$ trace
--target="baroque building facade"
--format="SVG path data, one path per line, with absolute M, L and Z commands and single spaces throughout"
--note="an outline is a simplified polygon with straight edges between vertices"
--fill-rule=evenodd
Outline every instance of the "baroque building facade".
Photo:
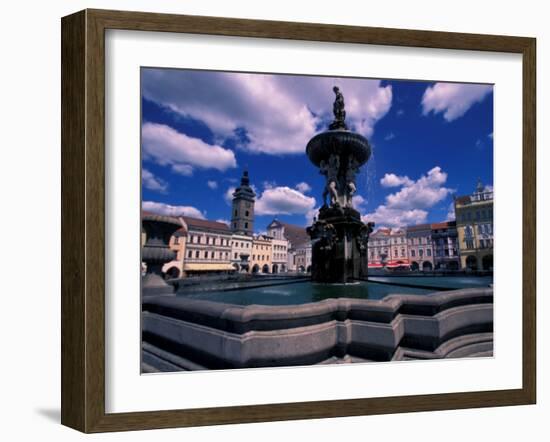
M 412 271 L 432 271 L 434 267 L 433 246 L 432 239 L 431 224 L 421 224 L 407 227 L 406 236 L 410 259 L 410 267 Z
M 474 194 L 457 197 L 454 201 L 461 267 L 473 271 L 493 271 L 493 249 L 494 245 L 493 220 L 493 189 L 486 187 L 479 181 Z
M 272 269 L 272 237 L 265 235 L 255 235 L 252 240 L 252 247 L 251 270 L 252 273 L 271 273 Z
M 410 264 L 409 259 L 409 255 L 405 229 L 401 228 L 394 229 L 384 228 L 380 228 L 370 235 L 368 246 L 368 252 L 369 268 L 375 268 L 404 269 L 408 268 Z
M 458 234 L 456 226 L 456 221 L 448 221 L 444 222 L 431 224 L 433 250 L 435 270 L 446 270 L 455 271 L 460 269 L 460 260 L 458 242 Z

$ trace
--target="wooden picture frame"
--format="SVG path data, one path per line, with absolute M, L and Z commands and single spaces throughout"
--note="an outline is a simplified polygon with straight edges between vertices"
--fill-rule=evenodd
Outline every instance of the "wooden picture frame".
M 99 432 L 300 419 L 530 404 L 536 401 L 536 134 L 536 42 L 534 38 L 315 24 L 99 10 L 86 10 L 62 18 L 62 406 L 61 419 L 63 424 L 84 432 Z M 105 412 L 105 144 L 105 33 L 106 29 L 114 29 L 349 43 L 500 52 L 521 54 L 523 69 L 523 315 L 523 386 L 518 389 L 291 403 L 109 414 Z

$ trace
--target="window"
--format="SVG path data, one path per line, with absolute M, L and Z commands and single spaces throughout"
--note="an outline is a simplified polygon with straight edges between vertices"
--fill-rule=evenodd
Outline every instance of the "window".
M 244 225 L 245 228 L 248 228 L 248 222 L 245 222 Z
M 473 244 L 473 240 L 471 239 L 467 239 L 465 242 L 466 245 L 466 249 L 472 249 L 474 248 Z
M 427 249 L 426 252 L 428 257 L 432 256 L 431 255 L 431 249 Z
M 249 216 L 249 212 L 248 209 L 245 213 L 245 216 L 248 217 Z
M 238 212 L 236 209 L 234 212 L 234 213 L 235 218 L 238 214 Z
M 483 225 L 479 224 L 481 225 L 478 225 L 478 234 L 483 234 L 484 232 Z
M 235 221 L 233 224 L 233 228 L 236 229 L 237 228 L 237 224 Z
M 208 257 L 208 251 L 205 251 L 204 256 L 206 260 Z
M 179 244 L 179 237 L 175 236 L 174 239 L 174 244 L 177 245 Z
M 422 257 L 423 257 L 424 251 L 423 249 L 419 249 L 419 256 Z
M 236 251 L 234 254 L 234 259 L 237 259 L 238 255 Z
M 403 247 L 401 250 L 401 257 L 405 257 L 405 250 Z
M 412 250 L 411 251 L 411 256 L 414 257 L 416 256 L 416 253 L 414 249 Z
M 192 252 L 190 249 L 188 252 L 188 258 L 192 258 Z
M 198 249 L 195 253 L 195 258 L 199 258 L 199 252 Z
M 398 255 L 398 250 L 396 249 L 394 249 L 394 257 L 397 257 Z

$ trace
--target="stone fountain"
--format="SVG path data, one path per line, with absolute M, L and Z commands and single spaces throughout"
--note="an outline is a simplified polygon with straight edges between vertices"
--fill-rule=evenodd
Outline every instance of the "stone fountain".
M 371 149 L 367 139 L 361 135 L 349 130 L 345 122 L 346 116 L 344 98 L 338 87 L 334 86 L 333 90 L 336 96 L 333 107 L 334 120 L 329 126 L 329 130 L 316 135 L 307 143 L 306 152 L 312 163 L 320 169 L 320 173 L 325 176 L 326 182 L 323 194 L 323 205 L 320 209 L 318 219 L 307 229 L 312 241 L 312 280 L 317 282 L 336 283 L 344 283 L 368 277 L 368 261 L 367 248 L 369 236 L 373 229 L 374 223 L 362 223 L 360 214 L 353 206 L 353 196 L 356 191 L 356 177 L 361 166 L 370 159 Z
M 147 214 L 142 216 L 142 225 L 146 235 L 146 240 L 142 250 L 142 260 L 147 266 L 146 273 L 142 281 L 142 295 L 149 295 L 172 294 L 174 291 L 174 287 L 165 282 L 162 273 L 162 268 L 164 264 L 176 259 L 176 253 L 168 247 L 171 236 L 183 226 L 177 218 L 151 214 Z

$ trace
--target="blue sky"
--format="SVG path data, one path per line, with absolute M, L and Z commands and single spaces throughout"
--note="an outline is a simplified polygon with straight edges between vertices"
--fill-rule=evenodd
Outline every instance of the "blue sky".
M 373 149 L 373 155 L 358 177 L 355 205 L 365 220 L 375 221 L 377 226 L 395 227 L 453 219 L 452 202 L 454 196 L 472 193 L 479 177 L 486 186 L 493 185 L 493 88 L 489 85 L 431 82 L 361 79 L 142 68 L 142 186 L 143 208 L 165 214 L 193 216 L 228 222 L 230 215 L 230 194 L 238 182 L 244 168 L 248 168 L 257 196 L 255 229 L 261 233 L 274 217 L 299 225 L 308 225 L 320 206 L 324 180 L 305 154 L 305 145 L 315 133 L 325 130 L 332 119 L 333 85 L 338 85 L 345 96 L 348 126 L 367 137 Z

